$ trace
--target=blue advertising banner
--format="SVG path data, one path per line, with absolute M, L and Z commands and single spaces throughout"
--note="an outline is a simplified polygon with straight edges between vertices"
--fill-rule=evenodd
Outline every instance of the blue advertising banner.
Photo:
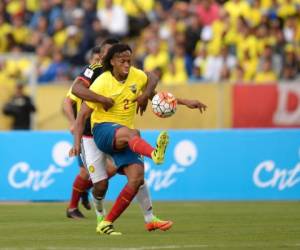
M 145 178 L 150 188 L 151 195 L 154 200 L 300 200 L 300 142 L 296 139 L 300 137 L 300 129 L 281 130 L 277 129 L 273 130 L 182 130 L 170 131 L 170 144 L 168 148 L 165 163 L 158 167 L 149 159 L 145 159 Z M 72 144 L 72 136 L 67 132 L 0 132 L 0 200 L 4 201 L 23 200 L 69 200 L 73 181 L 78 172 L 78 164 L 76 159 L 68 157 L 68 152 Z M 108 200 L 115 199 L 126 181 L 124 176 L 116 176 L 112 178 L 107 196 Z M 154 146 L 159 131 L 143 131 L 142 136 Z
M 70 134 L 66 132 L 2 132 L 0 135 L 0 200 L 68 200 L 72 187 L 72 181 L 78 172 L 78 168 L 76 159 L 68 157 L 68 152 L 72 145 L 72 138 Z

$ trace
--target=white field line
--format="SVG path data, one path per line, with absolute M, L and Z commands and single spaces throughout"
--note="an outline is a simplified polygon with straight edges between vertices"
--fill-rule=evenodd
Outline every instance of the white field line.
M 0 250 L 36 250 L 40 249 L 51 250 L 150 250 L 169 249 L 178 249 L 193 248 L 197 249 L 202 248 L 206 248 L 209 246 L 204 244 L 202 245 L 176 245 L 156 246 L 151 246 L 131 247 L 107 247 L 101 248 L 103 247 L 69 247 L 47 247 L 43 248 L 39 247 L 27 247 L 21 248 L 23 247 L 18 248 L 14 247 L 2 248 L 0 246 Z
M 40 249 L 47 250 L 149 250 L 170 249 L 189 249 L 193 248 L 197 249 L 202 248 L 208 248 L 209 246 L 210 245 L 203 244 L 200 244 L 196 245 L 174 245 L 156 246 L 152 246 L 130 247 L 44 247 L 4 247 L 0 247 L 0 250 L 42 250 Z M 296 243 L 294 244 L 282 244 L 282 247 L 299 247 L 300 243 Z M 223 245 L 212 245 L 209 247 L 214 247 L 221 248 L 225 247 L 226 248 L 231 247 L 227 244 Z M 238 246 L 233 247 L 238 249 Z M 248 245 L 248 247 L 252 247 L 250 246 Z

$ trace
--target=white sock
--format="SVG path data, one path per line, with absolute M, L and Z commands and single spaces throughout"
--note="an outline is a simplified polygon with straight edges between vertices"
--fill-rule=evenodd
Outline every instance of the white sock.
M 140 187 L 138 193 L 136 194 L 136 198 L 143 212 L 145 221 L 147 223 L 151 221 L 154 217 L 152 208 L 152 204 L 149 191 L 146 182 L 141 186 Z
M 95 212 L 97 217 L 99 216 L 103 216 L 105 215 L 105 211 L 103 205 L 103 199 L 104 198 L 100 197 L 95 198 L 93 194 L 93 202 L 95 210 Z

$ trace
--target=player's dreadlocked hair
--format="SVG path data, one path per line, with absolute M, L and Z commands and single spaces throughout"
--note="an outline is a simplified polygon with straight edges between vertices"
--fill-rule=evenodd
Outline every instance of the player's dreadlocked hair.
M 129 45 L 120 43 L 112 46 L 108 51 L 106 55 L 103 60 L 103 70 L 106 71 L 112 71 L 113 67 L 110 62 L 113 57 L 115 54 L 119 54 L 126 51 L 130 51 L 132 54 L 132 51 Z

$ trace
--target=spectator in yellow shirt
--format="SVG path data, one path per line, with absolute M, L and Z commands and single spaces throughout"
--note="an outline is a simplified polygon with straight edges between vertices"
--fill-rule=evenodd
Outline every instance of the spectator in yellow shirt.
M 54 25 L 54 30 L 53 39 L 54 43 L 58 48 L 62 48 L 64 45 L 67 39 L 67 32 L 65 28 L 64 22 L 62 18 L 59 18 L 55 20 Z
M 145 57 L 144 62 L 144 70 L 147 71 L 151 71 L 158 67 L 162 69 L 163 73 L 166 69 L 169 61 L 169 56 L 167 52 L 168 51 L 160 50 L 159 46 L 159 42 L 157 41 L 151 40 L 153 41 L 148 42 L 148 55 Z
M 252 27 L 254 27 L 260 24 L 262 17 L 261 5 L 261 1 L 259 0 L 254 0 L 251 5 L 251 6 L 247 12 L 245 13 L 245 17 L 247 21 L 250 25 Z
M 282 18 L 284 19 L 290 16 L 295 15 L 297 11 L 296 6 L 293 2 L 293 0 L 283 0 L 279 5 L 279 7 L 277 11 L 277 15 Z
M 237 21 L 238 17 L 243 16 L 244 18 L 245 14 L 249 11 L 249 5 L 247 1 L 245 0 L 229 0 L 231 1 L 227 1 L 224 5 L 225 10 L 229 13 L 231 21 L 231 25 L 236 26 Z
M 255 35 L 253 33 L 251 28 L 245 23 L 242 30 L 239 32 L 243 32 L 238 36 L 237 43 L 237 54 L 238 58 L 242 60 L 244 55 L 244 51 L 247 50 L 249 51 L 251 57 L 256 57 L 259 53 L 259 41 Z
M 6 52 L 8 48 L 9 44 L 8 43 L 7 35 L 11 33 L 12 29 L 12 26 L 8 23 L 5 20 L 4 14 L 0 14 L 0 52 Z
M 30 31 L 28 27 L 24 22 L 22 15 L 17 14 L 13 16 L 12 17 L 12 21 L 13 25 L 12 32 L 13 37 L 16 43 L 23 45 L 26 43 L 30 35 Z
M 142 0 L 123 0 L 123 5 L 128 15 L 129 21 L 129 36 L 136 36 L 140 34 L 140 33 L 143 29 L 144 28 L 150 24 L 149 18 L 148 18 L 151 11 L 153 10 L 154 6 L 154 0 L 146 0 L 148 1 Z
M 174 61 L 171 61 L 168 66 L 168 70 L 163 74 L 162 79 L 162 84 L 171 86 L 178 85 L 183 85 L 187 84 L 187 80 L 188 80 L 186 72 L 176 69 L 176 65 L 175 65 Z
M 257 69 L 257 66 L 258 62 L 257 57 L 251 57 L 249 51 L 250 50 L 245 50 L 243 60 L 240 60 L 240 64 L 242 65 L 245 70 L 244 79 L 245 81 L 249 81 L 253 80 L 253 78 Z
M 4 72 L 5 70 L 6 74 L 13 78 L 18 79 L 24 78 L 28 77 L 31 72 L 31 67 L 32 65 L 30 59 L 24 56 L 22 56 L 22 50 L 21 46 L 18 45 L 14 45 L 11 49 L 11 57 L 10 57 L 6 60 Z
M 181 72 L 185 79 L 187 80 L 188 78 L 187 68 L 186 65 L 187 65 L 185 55 L 185 48 L 183 43 L 180 43 L 176 45 L 174 49 L 174 56 L 172 60 L 173 61 L 177 72 Z
M 207 67 L 208 55 L 207 50 L 205 45 L 200 45 L 198 44 L 196 49 L 196 53 L 197 53 L 193 63 L 194 67 L 200 68 L 199 69 L 199 71 L 202 78 L 203 78 L 203 72 L 205 72 Z
M 263 65 L 262 68 L 262 70 L 257 73 L 254 80 L 256 84 L 257 84 L 276 83 L 278 79 L 276 74 L 273 70 L 272 68 L 272 64 L 271 60 L 266 60 Z
M 230 78 L 230 82 L 235 84 L 239 84 L 244 83 L 246 82 L 245 75 L 245 71 L 243 67 L 239 64 L 231 71 Z

